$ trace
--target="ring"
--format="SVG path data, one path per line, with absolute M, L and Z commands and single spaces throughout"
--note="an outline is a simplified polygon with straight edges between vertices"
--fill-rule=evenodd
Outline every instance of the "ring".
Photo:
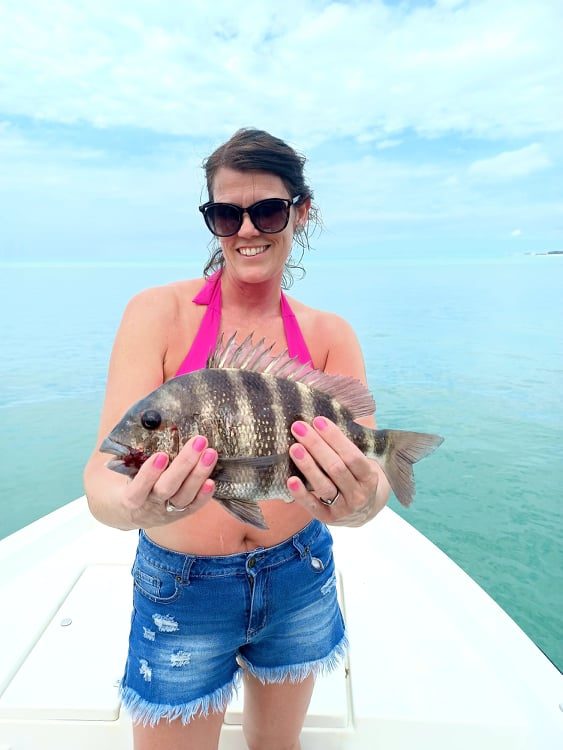
M 189 505 L 189 504 L 181 508 L 179 508 L 174 505 L 167 499 L 165 503 L 165 510 L 168 512 L 182 512 L 186 510 Z
M 325 500 L 319 497 L 319 501 L 326 506 L 331 506 L 339 499 L 340 495 L 340 491 L 337 491 L 337 493 L 334 498 L 333 498 L 329 500 Z

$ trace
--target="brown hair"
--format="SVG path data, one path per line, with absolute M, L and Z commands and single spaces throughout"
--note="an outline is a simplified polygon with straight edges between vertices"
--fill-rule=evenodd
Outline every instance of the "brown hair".
M 304 172 L 305 158 L 283 141 L 264 131 L 251 128 L 241 128 L 229 140 L 215 150 L 203 163 L 206 179 L 209 200 L 213 200 L 213 184 L 217 171 L 222 167 L 240 171 L 260 170 L 277 175 L 282 181 L 291 197 L 300 196 L 299 204 L 308 198 L 313 198 L 312 191 L 305 181 Z M 321 225 L 316 207 L 311 207 L 307 224 L 299 227 L 294 236 L 294 240 L 301 248 L 301 254 L 298 261 L 288 258 L 282 280 L 282 287 L 288 289 L 293 283 L 292 270 L 299 269 L 304 276 L 305 271 L 301 264 L 305 249 L 310 249 L 309 238 L 309 229 L 311 225 L 313 230 Z M 210 256 L 203 273 L 207 277 L 224 265 L 224 260 L 220 246 L 216 241 L 212 241 L 210 248 Z

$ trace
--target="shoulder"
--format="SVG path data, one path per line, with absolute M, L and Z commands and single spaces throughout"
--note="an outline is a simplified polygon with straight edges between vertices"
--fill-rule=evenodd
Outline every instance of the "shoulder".
M 166 285 L 148 288 L 134 295 L 129 301 L 125 309 L 123 320 L 137 323 L 141 322 L 159 325 L 173 324 L 182 313 L 186 306 L 192 304 L 192 299 L 202 287 L 204 283 L 204 279 L 193 279 L 170 283 Z
M 312 308 L 292 298 L 289 301 L 302 329 L 303 334 L 310 348 L 315 364 L 319 367 L 326 370 L 335 356 L 344 357 L 354 354 L 354 358 L 361 358 L 361 349 L 353 327 L 342 317 L 332 312 L 324 311 Z

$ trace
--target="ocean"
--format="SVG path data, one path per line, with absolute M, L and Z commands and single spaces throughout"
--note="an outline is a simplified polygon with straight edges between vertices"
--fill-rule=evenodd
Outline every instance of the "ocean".
M 416 467 L 418 493 L 414 505 L 405 511 L 394 498 L 389 504 L 468 572 L 516 621 L 559 667 L 563 667 L 562 614 L 563 610 L 563 257 L 522 256 L 493 260 L 441 261 L 309 261 L 306 279 L 296 282 L 290 293 L 313 306 L 337 312 L 352 323 L 363 347 L 370 386 L 376 399 L 378 426 L 436 432 L 446 437 L 442 448 Z M 81 470 L 94 445 L 111 343 L 126 301 L 136 292 L 148 286 L 200 275 L 202 264 L 0 264 L 0 311 L 3 350 L 0 362 L 0 452 L 4 469 L 0 495 L 0 538 L 82 494 Z

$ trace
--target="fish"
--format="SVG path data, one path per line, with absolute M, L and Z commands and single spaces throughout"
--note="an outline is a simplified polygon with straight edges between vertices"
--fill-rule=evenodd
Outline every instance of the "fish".
M 295 441 L 290 428 L 296 420 L 310 422 L 316 416 L 323 416 L 333 421 L 362 452 L 381 466 L 397 499 L 404 507 L 411 504 L 415 491 L 413 464 L 434 451 L 444 440 L 439 435 L 390 429 L 371 429 L 358 424 L 355 420 L 375 413 L 375 402 L 367 386 L 354 378 L 323 373 L 310 363 L 303 364 L 286 351 L 276 356 L 271 354 L 274 345 L 267 345 L 264 338 L 255 344 L 252 334 L 239 344 L 235 333 L 225 344 L 222 335 L 205 368 L 170 379 L 133 405 L 101 443 L 100 451 L 115 456 L 105 466 L 133 478 L 154 452 L 166 452 L 171 461 L 194 435 L 203 435 L 218 454 L 218 460 L 211 477 L 215 483 L 214 499 L 239 520 L 262 529 L 268 529 L 258 502 L 273 499 L 292 500 L 285 481 L 292 475 L 300 477 L 309 489 L 305 479 L 290 457 L 288 450 Z

